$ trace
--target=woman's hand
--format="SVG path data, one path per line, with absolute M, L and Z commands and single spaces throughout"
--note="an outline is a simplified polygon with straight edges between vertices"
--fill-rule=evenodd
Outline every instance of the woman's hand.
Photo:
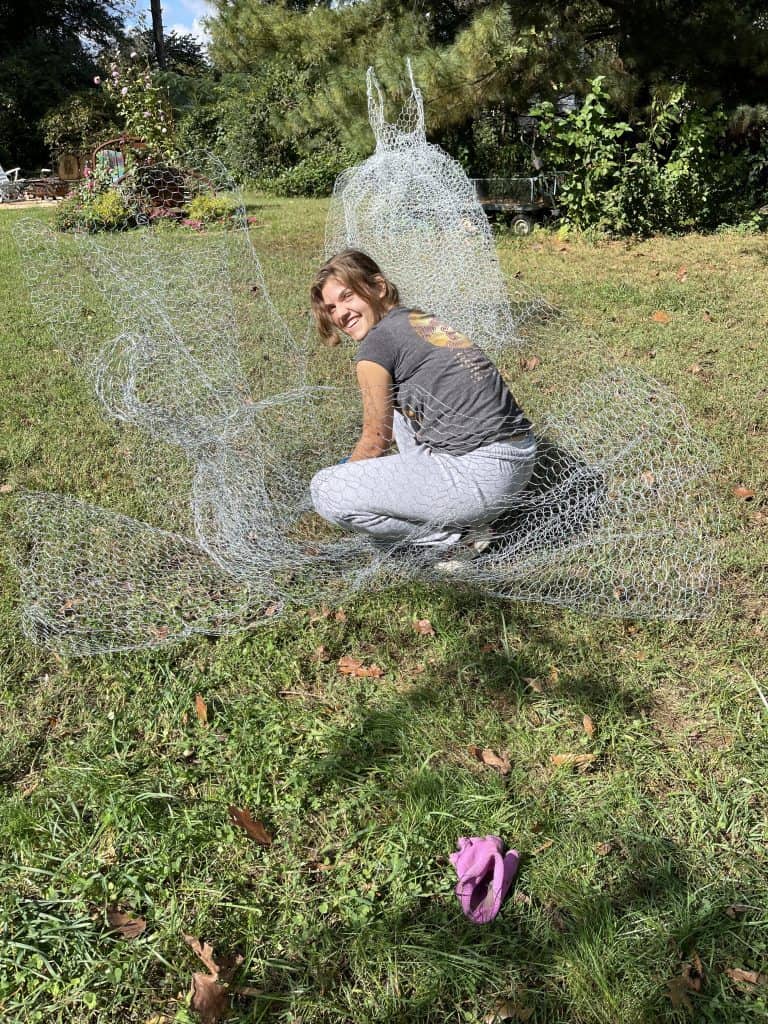
M 364 359 L 357 364 L 357 376 L 362 398 L 363 410 L 363 428 L 359 439 L 349 458 L 352 461 L 378 457 L 387 453 L 391 447 L 393 432 L 393 381 L 390 373 L 378 364 Z

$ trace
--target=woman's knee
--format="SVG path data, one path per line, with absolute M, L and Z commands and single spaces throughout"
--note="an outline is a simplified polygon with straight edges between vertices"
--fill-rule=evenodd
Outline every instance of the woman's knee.
M 333 466 L 318 471 L 312 479 L 310 485 L 310 493 L 313 506 L 316 512 L 331 523 L 340 523 L 349 511 L 347 503 L 344 499 L 345 488 L 338 472 L 339 467 Z

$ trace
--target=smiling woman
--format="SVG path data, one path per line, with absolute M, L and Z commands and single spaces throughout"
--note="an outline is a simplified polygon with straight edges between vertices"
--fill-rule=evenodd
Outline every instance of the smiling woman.
M 472 341 L 428 313 L 400 306 L 397 286 L 386 278 L 371 256 L 356 250 L 346 250 L 329 260 L 319 271 L 311 288 L 311 303 L 320 334 L 327 341 L 338 341 L 338 330 L 360 345 L 355 361 L 363 408 L 363 430 L 351 454 L 336 466 L 323 469 L 313 478 L 311 492 L 315 509 L 330 522 L 388 545 L 403 542 L 417 547 L 453 549 L 480 527 L 498 518 L 530 480 L 537 448 L 530 425 L 491 360 Z M 483 542 L 475 540 L 462 553 L 468 555 L 479 551 Z M 398 452 L 390 452 L 394 440 Z

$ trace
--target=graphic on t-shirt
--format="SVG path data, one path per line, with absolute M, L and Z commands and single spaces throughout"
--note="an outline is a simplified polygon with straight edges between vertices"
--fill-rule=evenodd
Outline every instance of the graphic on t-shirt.
M 469 348 L 473 347 L 472 342 L 464 335 L 439 321 L 434 315 L 414 311 L 409 313 L 409 323 L 418 336 L 430 344 L 439 347 L 454 349 Z

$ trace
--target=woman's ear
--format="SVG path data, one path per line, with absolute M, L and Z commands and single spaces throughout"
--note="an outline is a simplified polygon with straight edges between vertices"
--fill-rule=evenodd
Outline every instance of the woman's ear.
M 379 298 L 384 298 L 387 291 L 387 285 L 385 279 L 380 275 L 376 275 L 374 279 L 376 283 L 376 288 Z

